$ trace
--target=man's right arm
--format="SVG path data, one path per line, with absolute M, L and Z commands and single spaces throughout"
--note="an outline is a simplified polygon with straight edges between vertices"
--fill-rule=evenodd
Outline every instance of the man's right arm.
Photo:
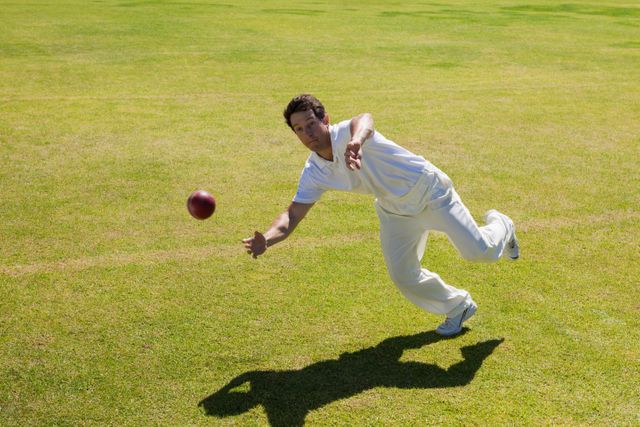
M 286 210 L 275 219 L 268 230 L 263 234 L 255 230 L 254 236 L 243 240 L 246 251 L 255 258 L 264 253 L 268 247 L 272 246 L 277 243 L 284 240 L 290 235 L 300 222 L 306 215 L 314 204 L 307 204 L 292 202 Z

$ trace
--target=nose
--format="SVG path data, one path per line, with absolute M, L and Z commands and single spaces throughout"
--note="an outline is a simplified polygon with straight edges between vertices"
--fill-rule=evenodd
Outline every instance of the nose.
M 313 134 L 312 127 L 310 126 L 306 126 L 305 129 L 305 133 L 309 136 L 313 136 Z

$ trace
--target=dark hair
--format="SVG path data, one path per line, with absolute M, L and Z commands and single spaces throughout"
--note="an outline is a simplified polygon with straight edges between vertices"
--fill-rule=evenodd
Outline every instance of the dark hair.
M 312 110 L 316 117 L 321 120 L 325 118 L 325 109 L 322 103 L 315 97 L 309 94 L 303 94 L 293 98 L 284 110 L 283 115 L 288 126 L 293 130 L 291 122 L 291 115 L 294 113 L 303 111 Z

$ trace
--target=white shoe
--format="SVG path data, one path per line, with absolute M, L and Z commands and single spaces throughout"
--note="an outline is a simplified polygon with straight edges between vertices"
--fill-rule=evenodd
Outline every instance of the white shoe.
M 507 244 L 505 251 L 509 259 L 513 261 L 517 260 L 519 257 L 519 244 L 517 238 L 515 234 L 515 225 L 511 222 L 513 229 L 513 235 L 511 239 Z M 491 209 L 485 213 L 484 217 L 486 224 L 494 221 L 501 220 L 501 217 L 506 217 L 495 209 Z
M 442 336 L 452 336 L 457 334 L 461 332 L 463 323 L 474 315 L 477 310 L 477 305 L 472 299 L 467 308 L 463 312 L 458 315 L 454 317 L 447 317 L 444 322 L 437 327 L 435 331 L 438 334 Z

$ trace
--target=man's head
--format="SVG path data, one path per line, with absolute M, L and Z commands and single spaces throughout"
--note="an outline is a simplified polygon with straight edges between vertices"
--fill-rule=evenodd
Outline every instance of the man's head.
M 311 110 L 318 119 L 323 120 L 326 114 L 323 104 L 315 97 L 309 94 L 303 94 L 293 98 L 289 103 L 283 113 L 286 122 L 291 129 L 295 131 L 291 121 L 291 116 L 293 113 Z
M 330 133 L 329 128 L 329 117 L 320 101 L 311 95 L 305 94 L 293 98 L 289 103 L 283 114 L 287 123 L 299 139 L 307 148 L 328 160 L 332 160 L 333 158 Z

